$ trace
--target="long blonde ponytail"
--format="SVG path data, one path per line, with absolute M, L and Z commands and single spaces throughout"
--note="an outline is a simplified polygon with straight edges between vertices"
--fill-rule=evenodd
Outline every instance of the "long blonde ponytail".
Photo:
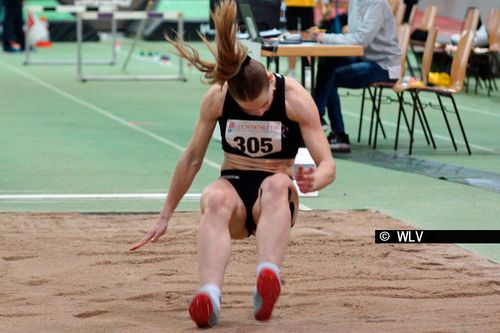
M 199 34 L 205 44 L 215 58 L 215 63 L 203 60 L 196 49 L 179 38 L 175 40 L 166 37 L 169 42 L 176 48 L 180 56 L 186 59 L 195 67 L 202 72 L 207 83 L 212 84 L 223 84 L 227 82 L 230 91 L 234 98 L 241 100 L 249 100 L 255 98 L 261 93 L 263 89 L 268 87 L 267 73 L 263 65 L 256 61 L 247 59 L 247 48 L 237 38 L 238 27 L 236 23 L 237 11 L 237 5 L 235 0 L 222 0 L 211 14 L 214 24 L 216 32 L 215 39 L 216 45 L 215 49 L 205 37 Z

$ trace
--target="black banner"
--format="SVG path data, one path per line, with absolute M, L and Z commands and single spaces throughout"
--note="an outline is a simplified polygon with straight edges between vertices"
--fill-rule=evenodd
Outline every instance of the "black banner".
M 427 243 L 499 243 L 500 245 L 500 230 L 375 230 L 375 243 L 382 244 L 404 244 Z

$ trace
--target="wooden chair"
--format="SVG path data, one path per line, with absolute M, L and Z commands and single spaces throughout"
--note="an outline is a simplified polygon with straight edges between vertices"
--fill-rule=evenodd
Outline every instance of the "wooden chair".
M 372 110 L 370 124 L 369 137 L 368 144 L 371 145 L 374 117 L 376 122 L 375 129 L 374 150 L 376 147 L 376 139 L 379 125 L 385 138 L 386 136 L 380 118 L 380 108 L 382 96 L 382 92 L 384 88 L 392 88 L 395 83 L 383 82 L 371 83 L 369 87 L 363 89 L 358 132 L 358 142 L 360 142 L 362 127 L 364 108 L 364 103 L 367 89 L 368 90 L 372 104 Z M 402 24 L 398 29 L 398 40 L 401 51 L 401 76 L 403 77 L 405 72 L 406 66 L 405 60 L 408 47 L 409 38 L 411 30 L 409 24 Z
M 401 4 L 401 0 L 388 0 L 389 4 L 394 15 L 396 15 L 398 8 L 402 3 Z
M 428 86 L 428 77 L 431 70 L 432 62 L 438 31 L 436 28 L 431 28 L 428 32 L 423 54 L 421 70 L 422 72 L 422 82 L 424 86 Z M 423 108 L 419 99 L 415 98 L 413 101 L 414 105 L 414 112 L 418 117 L 423 130 L 424 136 L 428 145 L 431 144 L 435 150 L 436 146 L 425 112 L 421 111 Z M 398 87 L 401 87 L 401 83 L 397 83 L 394 87 L 395 92 L 397 93 L 400 106 L 398 114 L 394 150 L 397 150 L 398 146 L 399 132 L 400 128 L 401 116 L 403 115 L 409 132 L 411 132 L 404 109 L 404 94 L 405 90 L 399 91 Z M 412 92 L 410 88 L 410 93 Z M 411 156 L 411 149 L 410 154 Z
M 428 77 L 431 70 L 433 56 L 435 43 L 437 38 L 438 30 L 437 28 L 431 28 L 429 31 L 428 37 L 425 45 L 424 52 L 422 60 L 422 81 L 424 85 L 428 85 Z
M 491 17 L 491 22 L 487 22 L 487 27 L 489 35 L 489 50 L 493 52 L 500 52 L 500 9 L 496 9 Z
M 426 85 L 417 87 L 400 83 L 396 84 L 393 89 L 398 93 L 402 93 L 407 90 L 411 93 L 413 101 L 413 113 L 410 128 L 410 136 L 409 155 L 412 155 L 412 150 L 414 138 L 414 133 L 415 117 L 418 112 L 424 113 L 419 97 L 420 92 L 430 92 L 436 94 L 454 149 L 457 151 L 457 146 L 446 113 L 449 111 L 443 106 L 442 97 L 447 97 L 452 101 L 453 109 L 457 119 L 469 155 L 471 155 L 470 147 L 467 138 L 464 127 L 462 123 L 456 103 L 453 96 L 454 94 L 459 92 L 463 89 L 465 76 L 474 38 L 474 34 L 469 31 L 463 34 L 460 40 L 456 51 L 453 57 L 450 76 L 451 76 L 451 84 L 449 87 L 439 86 L 430 86 Z
M 436 40 L 438 30 L 432 27 L 428 32 L 428 35 L 426 40 L 422 64 L 422 69 L 425 79 L 422 83 L 427 86 L 427 78 L 431 68 L 434 51 L 434 47 Z M 404 99 L 404 91 L 398 92 L 395 88 L 396 86 L 401 84 L 402 80 L 399 80 L 396 84 L 392 85 L 393 91 L 395 91 L 398 99 L 399 105 L 395 140 L 394 145 L 394 150 L 397 150 L 398 146 L 399 132 L 401 120 L 401 116 L 403 116 L 408 131 L 410 132 L 410 127 L 404 107 L 405 102 Z M 419 99 L 418 101 L 419 107 L 415 111 L 421 125 L 427 144 L 432 145 L 435 150 L 436 148 L 435 142 L 426 116 L 424 112 L 419 110 L 423 109 Z M 375 132 L 375 143 L 377 136 L 377 129 Z
M 406 4 L 402 3 L 400 3 L 396 10 L 395 17 L 397 26 L 401 26 L 403 24 L 404 16 L 406 9 Z
M 482 78 L 487 84 L 488 90 L 488 97 L 493 89 L 498 90 L 496 83 L 494 69 L 500 67 L 497 56 L 500 51 L 500 9 L 493 8 L 489 12 L 485 24 L 488 35 L 488 42 L 489 46 L 486 48 L 481 48 L 477 47 L 473 49 L 473 53 L 471 59 L 471 73 L 475 78 L 476 83 L 475 86 L 475 92 L 476 94 L 479 85 Z M 486 66 L 487 71 L 482 71 L 481 70 L 480 66 Z M 482 73 L 484 75 L 480 75 L 480 70 Z
M 400 0 L 388 0 L 390 6 L 395 18 L 397 27 L 401 26 L 403 23 L 404 16 L 406 9 L 406 4 L 404 3 Z
M 500 23 L 500 9 L 497 9 L 493 8 L 489 10 L 485 24 L 486 26 L 487 32 L 488 30 L 490 40 L 489 41 L 490 46 L 496 42 L 495 37 L 498 37 L 498 29 L 500 29 L 499 25 Z M 493 33 L 493 38 L 492 36 Z
M 462 32 L 469 31 L 475 33 L 478 27 L 479 22 L 480 18 L 480 11 L 478 8 L 472 7 L 467 10 L 465 18 L 463 24 L 462 28 Z
M 410 14 L 408 20 L 408 24 L 409 22 L 410 27 L 414 27 L 415 23 L 415 16 L 418 9 L 418 5 L 413 5 L 411 9 Z
M 437 13 L 437 6 L 427 6 L 424 11 L 422 18 L 420 21 L 418 26 L 416 26 L 414 31 L 418 30 L 424 32 L 428 32 L 435 24 L 435 20 Z M 410 38 L 409 44 L 412 52 L 415 56 L 417 53 L 415 48 L 421 48 L 425 46 L 425 41 Z M 412 26 L 416 25 L 415 24 L 415 19 L 416 5 L 412 9 L 412 13 L 410 16 L 410 21 Z M 415 73 L 413 72 L 413 68 L 407 56 L 406 60 L 408 63 L 409 71 L 412 76 L 415 76 Z M 417 62 L 417 66 L 421 66 L 419 59 L 416 55 Z
M 427 31 L 434 27 L 435 20 L 437 13 L 437 6 L 428 6 L 425 10 L 423 16 L 423 17 L 418 27 L 422 30 Z

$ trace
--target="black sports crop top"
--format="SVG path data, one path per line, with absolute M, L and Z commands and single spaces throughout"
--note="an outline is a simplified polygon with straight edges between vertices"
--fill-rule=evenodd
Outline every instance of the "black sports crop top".
M 222 139 L 222 147 L 225 152 L 248 157 L 272 159 L 292 159 L 296 156 L 301 140 L 301 135 L 298 123 L 289 119 L 286 114 L 285 99 L 285 81 L 284 77 L 278 74 L 274 74 L 276 81 L 276 87 L 272 104 L 269 109 L 261 116 L 250 115 L 244 111 L 227 90 L 222 115 L 218 120 Z

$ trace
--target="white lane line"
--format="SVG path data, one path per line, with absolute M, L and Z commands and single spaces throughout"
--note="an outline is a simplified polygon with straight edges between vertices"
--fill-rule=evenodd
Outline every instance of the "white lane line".
M 470 147 L 476 149 L 493 153 L 497 152 L 493 149 L 471 143 L 469 142 Z M 433 137 L 439 139 L 443 141 L 451 142 L 451 139 L 447 136 L 441 135 L 434 132 L 433 133 Z M 359 114 L 358 114 L 352 112 L 344 111 L 341 113 L 348 115 L 357 119 L 359 119 Z M 398 126 L 394 123 L 382 120 L 382 123 L 387 126 L 389 126 L 395 128 Z M 455 142 L 460 145 L 465 145 L 465 142 L 457 139 L 458 138 L 455 138 Z M 416 132 L 420 134 L 423 135 L 423 131 L 419 129 L 415 129 L 415 133 Z M 366 116 L 362 116 L 364 120 L 370 121 L 370 117 Z
M 163 193 L 108 193 L 104 194 L 14 194 L 0 195 L 0 202 L 5 201 L 68 201 L 91 200 L 97 201 L 104 200 L 165 200 L 167 194 Z M 188 201 L 199 201 L 201 197 L 201 193 L 188 193 L 183 196 L 183 200 Z M 311 208 L 303 204 L 299 204 L 299 210 L 304 211 L 311 211 Z
M 137 199 L 146 200 L 164 200 L 168 194 L 162 193 L 108 193 L 106 194 L 18 194 L 0 195 L 0 201 L 39 201 L 82 200 L 139 200 Z M 185 200 L 199 200 L 201 196 L 201 193 L 186 193 L 183 198 Z
M 0 62 L 3 66 L 36 83 L 66 98 L 84 106 L 100 114 L 125 126 L 129 128 L 144 134 L 157 140 L 182 152 L 186 151 L 185 148 L 179 145 L 174 142 L 142 128 L 138 126 L 134 125 L 123 119 L 93 104 L 83 100 L 52 85 L 28 73 L 2 61 Z M 205 158 L 203 162 L 218 170 L 222 167 L 217 163 L 209 159 Z M 300 203 L 299 209 L 304 210 L 313 210 L 309 207 Z M 48 200 L 46 199 L 30 199 L 33 200 Z M 162 200 L 165 196 L 163 193 Z M 0 195 L 1 200 L 3 196 Z M 76 200 L 82 200 L 81 198 Z
M 39 85 L 63 97 L 79 104 L 118 123 L 152 138 L 181 152 L 185 152 L 185 148 L 170 140 L 131 123 L 91 103 L 81 99 L 50 84 L 16 67 L 1 61 L 0 64 Z M 205 157 L 204 163 L 218 170 L 220 169 L 220 164 Z

